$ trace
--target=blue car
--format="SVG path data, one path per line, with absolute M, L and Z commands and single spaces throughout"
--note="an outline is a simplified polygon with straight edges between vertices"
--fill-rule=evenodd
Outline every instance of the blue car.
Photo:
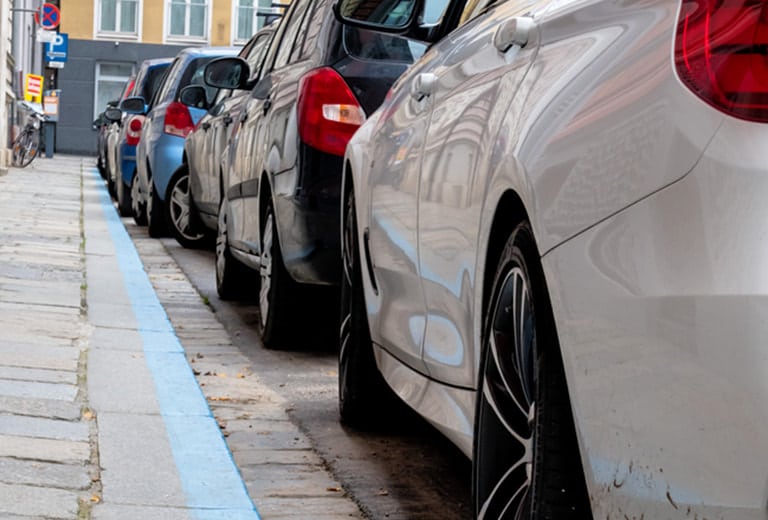
M 119 211 L 122 216 L 133 216 L 136 223 L 142 225 L 146 224 L 146 215 L 145 206 L 141 205 L 138 197 L 134 197 L 134 191 L 138 193 L 138 185 L 136 173 L 136 150 L 140 137 L 144 119 L 142 114 L 124 114 L 117 144 L 117 178 L 121 180 L 116 187 L 116 195 Z M 140 96 L 150 101 L 162 82 L 163 76 L 174 58 L 161 58 L 143 61 L 136 76 L 135 82 L 129 96 Z
M 203 80 L 203 71 L 206 64 L 214 58 L 237 55 L 238 47 L 185 48 L 175 57 L 163 80 L 162 84 L 149 103 L 141 96 L 129 98 L 121 104 L 129 113 L 142 113 L 146 115 L 136 153 L 137 187 L 132 192 L 137 204 L 146 206 L 146 222 L 150 237 L 166 236 L 168 228 L 165 216 L 166 192 L 171 177 L 182 162 L 185 137 L 189 134 L 210 105 L 217 93 L 217 89 L 206 85 Z M 203 86 L 204 96 L 193 99 L 182 99 L 183 90 L 189 86 Z M 200 88 L 192 92 L 200 92 Z

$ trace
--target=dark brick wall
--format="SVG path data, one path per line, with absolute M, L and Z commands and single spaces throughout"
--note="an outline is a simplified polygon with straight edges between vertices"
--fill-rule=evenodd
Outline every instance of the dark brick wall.
M 59 120 L 56 131 L 56 151 L 64 153 L 96 155 L 96 133 L 91 126 L 94 118 L 95 72 L 97 62 L 133 63 L 137 71 L 141 62 L 146 59 L 175 56 L 184 46 L 147 44 L 121 42 L 117 45 L 111 41 L 98 41 L 69 39 L 68 60 L 63 68 L 59 70 L 57 82 L 61 92 Z

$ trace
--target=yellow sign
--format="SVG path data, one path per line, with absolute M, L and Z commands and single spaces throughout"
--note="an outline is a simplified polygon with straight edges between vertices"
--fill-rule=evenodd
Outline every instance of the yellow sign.
M 26 76 L 24 97 L 26 101 L 39 103 L 42 101 L 43 77 L 38 75 L 28 74 Z

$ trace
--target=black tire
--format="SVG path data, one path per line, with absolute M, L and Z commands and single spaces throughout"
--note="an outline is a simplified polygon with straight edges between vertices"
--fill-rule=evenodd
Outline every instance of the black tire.
M 345 218 L 342 239 L 342 253 L 343 269 L 341 285 L 341 304 L 339 342 L 339 390 L 338 394 L 340 419 L 344 424 L 358 428 L 368 429 L 386 423 L 397 399 L 383 378 L 376 365 L 370 333 L 362 284 L 361 266 L 356 223 L 354 194 L 350 192 L 345 201 Z
M 36 131 L 23 130 L 14 142 L 12 146 L 12 162 L 13 166 L 24 168 L 30 164 L 38 154 L 39 148 L 39 133 Z
M 223 300 L 234 300 L 244 298 L 248 292 L 248 288 L 252 287 L 252 294 L 258 294 L 258 281 L 254 271 L 249 269 L 233 257 L 229 247 L 227 221 L 228 202 L 223 198 L 219 206 L 217 231 L 215 249 L 215 264 L 216 286 L 219 298 Z
M 302 299 L 299 286 L 291 277 L 285 268 L 278 238 L 273 205 L 270 199 L 267 203 L 262 220 L 260 263 L 259 315 L 258 328 L 263 343 L 267 348 L 274 349 L 284 347 L 295 339 L 299 332 L 296 322 L 302 319 Z
M 124 182 L 122 178 L 122 174 L 119 173 L 117 183 L 117 195 L 118 211 L 121 217 L 127 217 L 132 216 L 132 207 L 131 190 Z
M 197 217 L 196 211 L 191 197 L 188 166 L 183 163 L 173 174 L 167 189 L 167 198 L 165 206 L 166 211 L 165 219 L 173 237 L 185 248 L 198 248 L 207 247 L 210 243 L 210 235 Z
M 168 232 L 168 227 L 165 218 L 165 204 L 160 198 L 153 180 L 151 177 L 148 182 L 149 186 L 148 200 L 146 209 L 148 232 L 149 236 L 153 238 L 161 238 L 167 236 Z
M 108 192 L 113 199 L 115 199 L 117 194 L 117 187 L 115 177 L 116 177 L 115 173 L 111 171 L 111 169 L 109 165 L 109 161 L 107 161 L 106 166 L 106 177 Z
M 142 201 L 139 176 L 137 170 L 135 170 L 132 178 L 130 191 L 131 207 L 131 214 L 136 224 L 140 226 L 144 226 L 147 225 L 147 221 L 146 204 Z
M 473 464 L 473 495 L 476 519 L 531 519 L 582 520 L 592 518 L 564 373 L 546 289 L 537 251 L 528 224 L 522 224 L 511 233 L 497 266 L 485 329 L 479 394 L 477 402 Z

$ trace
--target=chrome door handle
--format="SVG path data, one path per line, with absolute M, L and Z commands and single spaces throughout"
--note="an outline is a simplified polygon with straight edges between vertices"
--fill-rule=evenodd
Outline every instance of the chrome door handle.
M 211 126 L 212 125 L 208 122 L 203 122 L 201 125 L 202 129 L 205 131 L 207 131 Z
M 228 115 L 223 118 L 223 123 L 226 127 L 227 126 L 231 124 L 233 120 L 231 116 Z
M 535 23 L 533 19 L 529 17 L 516 17 L 501 24 L 497 29 L 494 36 L 494 44 L 499 51 L 504 53 L 514 46 L 524 47 L 529 43 L 531 32 L 535 28 Z
M 410 95 L 417 101 L 421 101 L 422 99 L 431 95 L 436 91 L 437 87 L 438 79 L 437 75 L 430 73 L 419 73 L 414 79 L 411 84 Z
M 263 111 L 266 116 L 267 111 L 268 112 L 272 105 L 271 99 L 270 98 L 266 98 L 263 103 Z

